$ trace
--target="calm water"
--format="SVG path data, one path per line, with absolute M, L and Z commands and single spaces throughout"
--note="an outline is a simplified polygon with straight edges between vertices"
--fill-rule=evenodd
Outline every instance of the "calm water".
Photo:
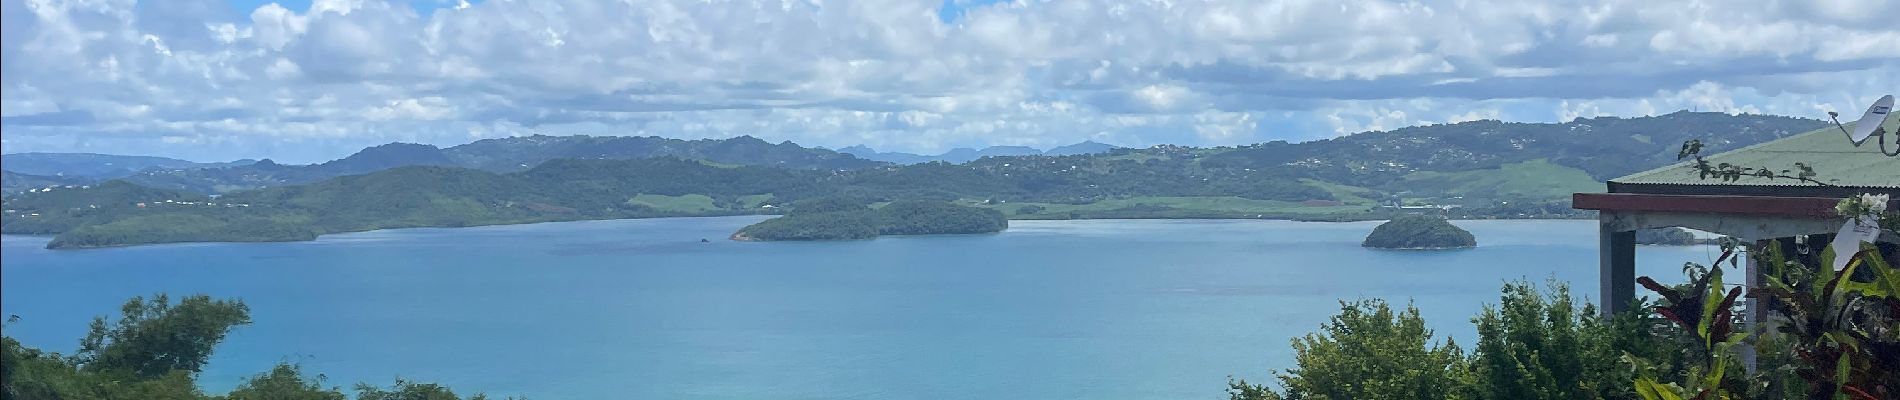
M 583 222 L 457 229 L 414 229 L 327 236 L 316 242 L 267 244 L 192 244 L 59 252 L 41 250 L 46 238 L 4 237 L 0 310 L 22 317 L 5 332 L 32 346 L 64 352 L 74 350 L 91 316 L 114 312 L 127 297 L 158 292 L 241 298 L 252 307 L 255 323 L 237 329 L 216 354 L 201 380 L 215 394 L 281 360 L 298 361 L 345 387 L 360 381 L 387 384 L 399 376 L 498 394 L 524 394 L 539 399 L 646 398 L 683 399 L 1126 399 L 1221 398 L 1227 376 L 1264 379 L 1272 368 L 1290 367 L 1289 339 L 1311 330 L 1337 310 L 1336 299 L 1370 297 L 1415 301 L 1438 330 L 1469 344 L 1475 332 L 1467 320 L 1495 298 L 1504 279 L 1569 280 L 1581 295 L 1595 296 L 1597 242 L 1594 221 L 1459 221 L 1482 241 L 1475 250 L 1443 252 L 1369 251 L 1356 245 L 1375 223 L 1309 223 L 1278 221 L 1019 221 L 999 235 L 918 237 L 823 243 L 737 243 L 720 239 L 758 217 Z M 1640 275 L 1676 276 L 1683 261 L 1707 261 L 1716 252 L 1707 246 L 1639 249 Z

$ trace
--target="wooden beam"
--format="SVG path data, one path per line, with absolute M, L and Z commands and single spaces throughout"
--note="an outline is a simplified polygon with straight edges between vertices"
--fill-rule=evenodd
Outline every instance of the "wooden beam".
M 1720 196 L 1702 195 L 1671 195 L 1616 193 L 1575 193 L 1573 197 L 1573 208 L 1603 211 L 1621 211 L 1726 214 L 1823 219 L 1840 219 L 1835 214 L 1834 207 L 1841 199 L 1821 197 Z

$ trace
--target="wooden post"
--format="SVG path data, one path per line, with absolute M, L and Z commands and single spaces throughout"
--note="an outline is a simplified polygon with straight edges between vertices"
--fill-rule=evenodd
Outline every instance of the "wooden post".
M 1766 307 L 1762 299 L 1755 296 L 1747 296 L 1744 301 L 1745 309 L 1743 316 L 1744 324 L 1744 332 L 1759 333 L 1763 327 L 1765 321 Z M 1762 266 L 1767 261 L 1754 257 L 1749 257 L 1744 267 L 1746 291 L 1752 294 L 1757 289 L 1762 286 L 1762 275 L 1771 269 Z M 1758 355 L 1753 345 L 1745 343 L 1740 347 L 1739 351 L 1745 371 L 1751 374 L 1756 372 Z M 1764 253 L 1769 246 L 1781 246 L 1781 241 L 1769 239 L 1756 241 L 1749 247 L 1759 253 Z M 1791 252 L 1792 247 L 1782 249 Z M 1713 268 L 1720 268 L 1719 264 Z
M 1628 310 L 1634 301 L 1635 230 L 1619 231 L 1608 222 L 1606 214 L 1606 220 L 1600 224 L 1600 300 L 1604 306 L 1602 311 L 1606 317 Z

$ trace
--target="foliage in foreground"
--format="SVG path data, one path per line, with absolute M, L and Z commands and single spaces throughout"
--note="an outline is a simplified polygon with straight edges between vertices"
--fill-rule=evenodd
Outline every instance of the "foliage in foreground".
M 1510 282 L 1503 287 L 1499 305 L 1489 306 L 1471 321 L 1478 326 L 1479 339 L 1468 354 L 1448 340 L 1436 347 L 1415 308 L 1395 313 L 1381 300 L 1365 300 L 1349 303 L 1318 332 L 1294 341 L 1296 367 L 1276 375 L 1281 390 L 1244 381 L 1230 382 L 1229 392 L 1232 400 L 1321 399 L 1638 399 L 1630 384 L 1633 372 L 1620 361 L 1625 353 L 1669 361 L 1679 339 L 1663 328 L 1661 319 L 1633 312 L 1607 319 L 1600 317 L 1594 305 L 1577 305 L 1565 284 L 1552 281 L 1543 291 L 1528 282 Z
M 1354 302 L 1341 302 L 1341 313 L 1322 326 L 1321 331 L 1293 340 L 1298 367 L 1276 375 L 1280 383 L 1285 389 L 1285 395 L 1239 380 L 1230 384 L 1234 400 L 1297 399 L 1440 399 L 1465 398 L 1466 359 L 1457 345 L 1448 340 L 1442 345 L 1433 345 L 1433 334 L 1413 306 L 1396 312 L 1383 300 L 1361 300 Z M 1364 378 L 1377 376 L 1384 379 L 1371 380 Z
M 215 300 L 203 295 L 188 296 L 174 303 L 164 294 L 158 294 L 149 299 L 137 297 L 125 302 L 119 319 L 108 323 L 104 317 L 96 318 L 78 350 L 70 357 L 29 347 L 10 337 L 0 337 L 0 400 L 32 400 L 51 399 L 86 400 L 135 399 L 168 400 L 345 400 L 349 397 L 336 387 L 325 388 L 323 376 L 307 377 L 298 365 L 285 363 L 252 377 L 224 396 L 206 395 L 194 381 L 216 347 L 233 328 L 251 323 L 249 308 L 239 300 Z M 357 400 L 461 400 L 453 391 L 437 385 L 399 380 L 389 388 L 360 384 L 355 388 Z M 467 399 L 487 399 L 479 394 Z
M 1545 295 L 1526 283 L 1505 284 L 1500 305 L 1488 307 L 1474 320 L 1480 337 L 1472 353 L 1429 358 L 1452 344 L 1432 348 L 1428 334 L 1404 327 L 1423 326 L 1415 310 L 1393 314 L 1379 301 L 1352 302 L 1317 333 L 1295 341 L 1297 368 L 1277 374 L 1280 390 L 1243 381 L 1230 382 L 1229 394 L 1233 400 L 1300 399 L 1633 399 L 1656 400 L 1705 399 L 1819 399 L 1872 400 L 1900 398 L 1900 275 L 1877 246 L 1864 246 L 1842 270 L 1834 271 L 1832 249 L 1796 254 L 1798 247 L 1779 244 L 1751 250 L 1751 257 L 1764 262 L 1763 287 L 1750 291 L 1724 283 L 1724 268 L 1739 268 L 1732 243 L 1713 266 L 1685 265 L 1688 283 L 1669 287 L 1645 276 L 1638 281 L 1662 297 L 1653 307 L 1640 306 L 1611 318 L 1601 318 L 1592 305 L 1575 306 L 1566 286 L 1553 282 Z M 1744 294 L 1767 301 L 1767 329 L 1743 330 L 1737 304 Z M 1754 369 L 1747 368 L 1743 356 L 1750 348 L 1756 353 Z M 1424 391 L 1420 380 L 1443 386 Z
M 1739 318 L 1733 305 L 1745 291 L 1740 287 L 1724 290 L 1721 260 L 1733 260 L 1734 248 L 1728 248 L 1713 268 L 1689 267 L 1691 283 L 1685 287 L 1667 287 L 1645 277 L 1639 281 L 1665 299 L 1655 310 L 1695 339 L 1689 343 L 1689 352 L 1698 355 L 1679 378 L 1660 377 L 1645 360 L 1632 358 L 1640 374 L 1634 383 L 1645 399 L 1766 399 L 1789 398 L 1874 400 L 1900 398 L 1900 273 L 1884 260 L 1877 245 L 1862 247 L 1839 272 L 1831 267 L 1836 256 L 1832 248 L 1806 254 L 1791 254 L 1778 244 L 1750 250 L 1750 256 L 1764 261 L 1763 286 L 1746 294 L 1770 302 L 1767 318 L 1772 330 L 1745 331 L 1737 328 Z M 1752 346 L 1762 355 L 1753 373 L 1742 370 L 1743 350 Z

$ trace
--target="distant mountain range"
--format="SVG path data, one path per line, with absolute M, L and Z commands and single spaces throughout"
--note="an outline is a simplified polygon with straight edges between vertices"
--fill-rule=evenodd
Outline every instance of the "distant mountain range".
M 93 183 L 93 179 L 81 177 L 34 175 L 17 173 L 10 171 L 0 170 L 0 193 L 12 193 L 32 189 L 56 186 L 85 185 Z
M 942 154 L 932 156 L 898 152 L 879 152 L 862 145 L 840 148 L 838 152 L 852 155 L 862 159 L 905 165 L 932 162 L 945 162 L 953 164 L 961 164 L 987 157 L 1032 156 L 1037 155 L 1056 156 L 1098 154 L 1110 152 L 1120 147 L 1091 141 L 1059 147 L 1046 151 L 1024 146 L 993 146 L 980 149 L 956 148 Z
M 648 137 L 534 136 L 482 140 L 445 149 L 423 144 L 393 143 L 367 148 L 345 158 L 312 165 L 286 165 L 267 160 L 246 163 L 202 164 L 153 157 L 135 165 L 113 156 L 82 154 L 23 153 L 33 171 L 101 171 L 110 169 L 98 164 L 107 162 L 142 167 L 136 172 L 113 175 L 88 175 L 97 179 L 120 178 L 145 186 L 215 194 L 248 189 L 315 182 L 341 176 L 361 174 L 405 166 L 453 166 L 497 172 L 521 171 L 554 159 L 637 159 L 667 157 L 701 160 L 723 164 L 764 166 L 797 169 L 842 170 L 887 165 L 817 148 L 805 148 L 790 142 L 774 144 L 748 136 L 725 139 L 688 140 Z M 15 164 L 14 155 L 4 155 L 5 164 L 9 171 Z M 46 159 L 59 159 L 65 163 L 51 164 Z M 86 159 L 97 159 L 88 170 Z
M 301 184 L 407 166 L 449 166 L 503 173 L 521 171 L 556 159 L 639 159 L 665 157 L 704 161 L 718 165 L 744 165 L 806 170 L 846 171 L 881 166 L 938 162 L 984 165 L 983 159 L 1009 160 L 1015 157 L 1087 157 L 1134 160 L 1185 160 L 1198 168 L 1316 180 L 1410 196 L 1539 199 L 1598 185 L 1605 179 L 1672 163 L 1678 145 L 1687 139 L 1701 139 L 1708 152 L 1717 152 L 1822 127 L 1821 121 L 1774 116 L 1679 112 L 1655 117 L 1581 119 L 1562 124 L 1482 121 L 1405 128 L 1299 143 L 1280 141 L 1235 147 L 1198 148 L 1164 145 L 1143 149 L 1127 149 L 1090 141 L 1043 151 L 1023 146 L 995 146 L 979 150 L 962 148 L 934 156 L 876 151 L 862 145 L 835 151 L 783 142 L 775 144 L 748 136 L 725 139 L 680 140 L 657 137 L 535 136 L 488 139 L 446 148 L 417 144 L 394 143 L 368 148 L 341 159 L 310 165 L 284 165 L 267 160 L 202 163 L 157 157 L 46 153 L 26 153 L 3 155 L 7 193 L 35 186 L 85 184 L 118 177 L 143 186 L 216 194 L 265 187 Z M 1509 169 L 1519 176 L 1494 172 Z
M 1672 163 L 1683 140 L 1698 139 L 1713 153 L 1822 128 L 1822 121 L 1771 116 L 1681 112 L 1656 117 L 1581 119 L 1559 125 L 1480 121 L 1365 133 L 1305 143 L 1273 142 L 1246 146 L 1202 148 L 1167 145 L 1076 155 L 991 156 L 960 164 L 930 163 L 896 166 L 843 153 L 745 137 L 722 140 L 542 136 L 488 140 L 447 148 L 399 143 L 373 147 L 346 158 L 315 165 L 289 166 L 267 161 L 221 168 L 153 169 L 118 181 L 7 196 L 0 233 L 61 234 L 60 246 L 85 247 L 178 241 L 307 240 L 316 234 L 400 227 L 485 225 L 565 220 L 774 213 L 774 205 L 834 195 L 880 200 L 928 199 L 997 210 L 1012 218 L 1288 218 L 1337 220 L 1391 217 L 1399 204 L 1454 209 L 1458 215 L 1493 217 L 1575 216 L 1567 201 L 1570 193 L 1603 190 L 1603 179 Z M 11 179 L 46 179 L 10 173 Z M 197 193 L 226 193 L 215 200 Z
M 17 153 L 0 156 L 0 193 L 13 193 L 34 188 L 42 188 L 52 186 L 85 185 L 105 180 L 123 178 L 149 170 L 219 168 L 249 165 L 255 161 L 249 159 L 217 163 L 202 163 L 162 157 L 114 155 L 86 153 Z
M 215 168 L 251 164 L 254 160 L 242 160 L 218 163 L 202 163 L 163 157 L 97 154 L 89 153 L 46 153 L 31 152 L 0 155 L 0 168 L 17 174 L 94 179 L 110 179 L 129 176 L 151 168 L 173 169 L 184 168 Z

